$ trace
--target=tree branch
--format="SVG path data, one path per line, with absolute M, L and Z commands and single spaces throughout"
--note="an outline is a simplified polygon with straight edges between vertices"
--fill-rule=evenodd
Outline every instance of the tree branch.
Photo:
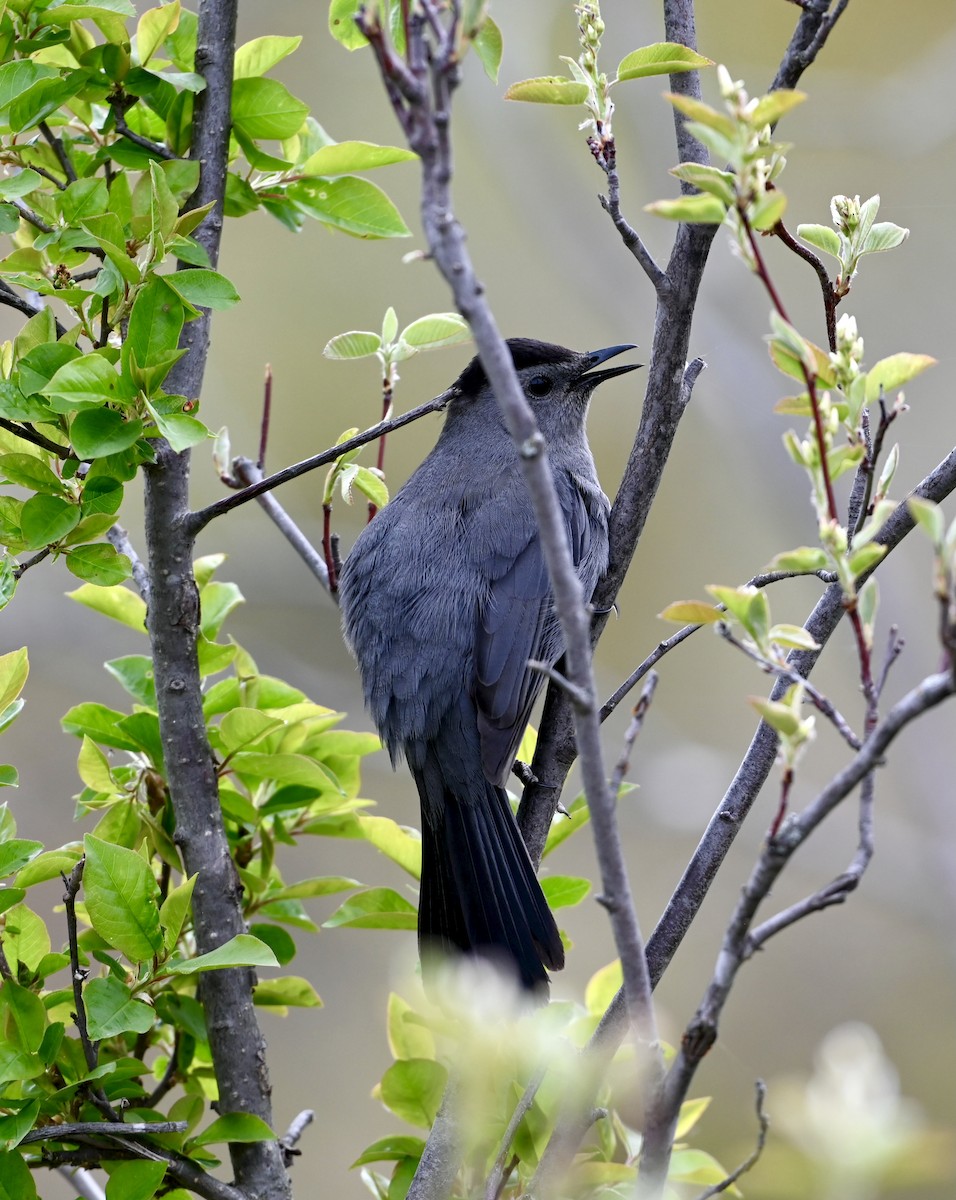
M 207 953 L 245 929 L 240 886 L 224 829 L 215 764 L 206 734 L 197 653 L 199 616 L 198 593 L 191 566 L 195 529 L 191 526 L 188 502 L 189 454 L 176 454 L 164 440 L 156 440 L 156 461 L 144 467 L 145 521 L 150 583 L 148 615 L 161 734 L 178 842 L 188 874 L 198 876 L 192 898 L 197 951 Z M 199 17 L 196 68 L 208 85 L 195 98 L 192 158 L 201 164 L 199 185 L 187 206 L 214 205 L 194 234 L 215 267 L 219 253 L 230 128 L 230 110 L 237 0 L 203 0 Z M 252 1113 L 271 1126 L 272 1117 L 265 1047 L 252 1001 L 253 972 L 246 967 L 205 973 L 199 986 L 219 1093 L 220 1111 Z M 291 1193 L 278 1141 L 229 1145 L 237 1189 L 248 1196 L 268 1196 L 272 1200 L 287 1200 Z M 186 325 L 181 343 L 188 353 L 174 365 L 166 385 L 172 392 L 194 398 L 200 396 L 209 346 L 209 313 L 204 310 L 198 319 Z
M 379 423 L 363 432 L 324 451 L 280 470 L 190 515 L 188 521 L 190 531 L 195 536 L 212 520 L 300 476 L 332 462 L 341 455 L 430 414 L 445 409 L 452 395 L 447 392 L 401 415 Z

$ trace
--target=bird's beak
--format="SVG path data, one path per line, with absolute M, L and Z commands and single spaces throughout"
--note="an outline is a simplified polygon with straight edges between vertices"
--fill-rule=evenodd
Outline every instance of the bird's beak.
M 587 353 L 584 357 L 585 361 L 582 370 L 580 381 L 592 389 L 601 383 L 609 379 L 636 369 L 644 364 L 630 364 L 618 366 L 591 373 L 584 374 L 609 359 L 637 347 L 630 344 L 618 345 Z

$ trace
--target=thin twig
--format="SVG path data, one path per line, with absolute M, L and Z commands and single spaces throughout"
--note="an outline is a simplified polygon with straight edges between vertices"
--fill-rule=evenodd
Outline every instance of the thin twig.
M 414 422 L 429 414 L 442 411 L 454 397 L 452 391 L 448 391 L 410 411 L 385 422 L 381 422 L 357 435 L 318 454 L 264 477 L 260 481 L 192 513 L 189 519 L 190 531 L 195 535 L 212 520 L 287 482 L 333 461 L 340 456 L 385 434 Z
M 821 287 L 823 298 L 828 347 L 831 353 L 836 353 L 836 309 L 842 296 L 838 295 L 831 281 L 825 266 L 818 256 L 795 239 L 786 228 L 782 221 L 778 221 L 771 231 L 794 253 L 810 265 L 817 274 Z
M 178 156 L 171 151 L 164 145 L 154 142 L 150 139 L 130 129 L 118 108 L 114 105 L 115 129 L 118 134 L 132 143 L 162 159 L 168 161 L 175 160 Z
M 586 691 L 573 682 L 554 666 L 543 661 L 531 659 L 527 663 L 528 669 L 541 674 L 567 695 L 577 710 L 586 713 L 592 706 L 591 698 Z
M 129 538 L 127 531 L 118 524 L 114 524 L 106 533 L 106 538 L 119 553 L 123 554 L 130 560 L 132 577 L 143 600 L 149 603 L 149 575 L 145 563 L 140 559 Z
M 6 202 L 13 204 L 23 219 L 42 233 L 52 234 L 55 230 L 27 205 L 24 201 L 19 198 L 12 198 Z
M 264 476 L 266 456 L 270 429 L 272 402 L 272 391 L 273 377 L 271 365 L 267 363 L 265 367 L 263 390 L 263 402 L 262 415 L 260 423 L 260 439 L 258 456 L 256 462 L 260 478 Z
M 776 662 L 765 657 L 754 647 L 750 646 L 734 635 L 730 626 L 725 622 L 719 622 L 716 627 L 721 637 L 760 666 L 766 672 L 774 675 L 789 687 L 800 686 L 818 711 L 829 720 L 851 748 L 858 751 L 862 744 L 861 740 L 833 703 L 811 683 L 784 663 Z
M 82 881 L 86 858 L 80 858 L 73 868 L 69 876 L 61 875 L 65 888 L 63 898 L 67 922 L 71 982 L 75 1011 L 73 1015 L 87 1067 L 91 1073 L 98 1066 L 98 1056 L 96 1047 L 90 1038 L 82 986 L 88 973 L 81 965 L 79 958 L 76 900 Z M 115 1122 L 120 1119 L 100 1086 L 88 1082 L 87 1087 L 92 1101 L 108 1120 Z
M 76 455 L 72 448 L 62 445 L 47 438 L 28 425 L 20 424 L 5 418 L 0 418 L 0 427 L 17 437 L 29 443 L 56 455 L 59 459 L 76 459 Z
M 0 279 L 0 304 L 14 308 L 30 318 L 45 309 L 46 305 L 28 299 L 22 296 L 4 281 Z M 62 338 L 66 332 L 66 328 L 54 317 L 54 321 L 57 338 Z
M 696 1197 L 696 1200 L 707 1200 L 724 1192 L 735 1185 L 739 1179 L 755 1165 L 761 1156 L 765 1147 L 770 1126 L 770 1122 L 764 1108 L 767 1090 L 766 1085 L 763 1080 L 758 1079 L 755 1084 L 755 1107 L 758 1124 L 758 1131 L 756 1145 L 750 1155 L 721 1182 L 707 1189 Z
M 632 718 L 626 731 L 621 753 L 614 769 L 610 783 L 611 792 L 617 797 L 630 764 L 630 759 L 634 744 L 649 710 L 659 678 L 656 672 L 651 672 L 640 697 L 632 712 Z
M 13 575 L 16 580 L 22 578 L 23 574 L 31 568 L 47 558 L 51 553 L 50 546 L 44 547 L 31 557 L 23 562 L 18 564 L 13 571 Z
M 329 587 L 329 575 L 322 556 L 271 493 L 264 493 L 256 497 L 257 501 L 322 586 L 325 591 L 331 595 Z M 237 457 L 232 464 L 233 476 L 242 485 L 249 486 L 259 482 L 263 477 L 260 467 L 247 458 Z
M 592 145 L 592 152 L 598 164 L 606 174 L 608 182 L 608 196 L 599 195 L 599 201 L 610 217 L 625 246 L 638 263 L 658 294 L 668 294 L 671 286 L 667 275 L 654 259 L 638 233 L 629 223 L 622 212 L 620 204 L 620 182 L 617 168 L 615 139 L 611 137 L 602 139 L 599 154 Z
M 189 1128 L 188 1121 L 143 1122 L 102 1121 L 52 1124 L 44 1125 L 29 1132 L 21 1139 L 21 1144 L 28 1144 L 50 1141 L 71 1141 L 80 1137 L 118 1135 L 124 1138 L 135 1138 L 160 1134 L 183 1133 Z
M 77 178 L 75 170 L 61 139 L 53 133 L 46 121 L 42 121 L 38 123 L 38 130 L 51 147 L 66 177 L 68 182 L 75 182 Z
M 283 1155 L 284 1163 L 287 1168 L 292 1166 L 295 1158 L 301 1155 L 301 1151 L 297 1149 L 297 1145 L 308 1126 L 314 1121 L 315 1115 L 314 1111 L 310 1109 L 304 1109 L 294 1118 L 285 1134 L 278 1140 Z
M 485 1185 L 485 1200 L 496 1200 L 506 1179 L 505 1169 L 508 1162 L 511 1147 L 520 1125 L 533 1104 L 546 1072 L 546 1068 L 540 1067 L 532 1076 L 517 1104 L 505 1129 L 494 1164 Z
M 661 641 L 658 645 L 613 693 L 600 709 L 600 720 L 604 722 L 633 688 L 659 660 L 704 626 L 698 623 L 686 625 L 669 638 Z M 822 570 L 813 571 L 783 571 L 767 572 L 753 577 L 743 586 L 761 588 L 780 581 L 813 576 L 828 584 L 835 582 L 836 577 L 834 572 Z M 714 607 L 720 611 L 726 611 L 726 606 L 721 604 Z
M 93 1175 L 85 1167 L 61 1165 L 56 1168 L 57 1172 L 67 1180 L 72 1188 L 82 1200 L 106 1200 L 106 1194 Z

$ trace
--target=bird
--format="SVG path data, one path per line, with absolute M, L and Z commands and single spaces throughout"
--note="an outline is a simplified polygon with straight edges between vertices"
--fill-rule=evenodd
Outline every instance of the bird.
M 555 666 L 564 649 L 537 525 L 519 456 L 479 357 L 475 357 L 448 390 L 447 416 L 435 447 L 385 507 L 366 525 L 341 567 L 339 593 L 345 639 L 359 665 L 365 701 L 394 765 L 404 756 L 420 795 L 423 855 L 417 932 L 423 968 L 435 957 L 466 955 L 492 961 L 527 991 L 548 994 L 549 973 L 564 966 L 563 943 L 514 818 L 505 786 L 544 675 L 530 661 Z M 529 338 L 510 338 L 507 342 L 520 385 L 544 437 L 575 569 L 588 600 L 607 566 L 609 503 L 600 486 L 584 428 L 590 397 L 600 383 L 635 369 L 640 363 L 593 369 L 635 346 L 621 344 L 586 353 Z

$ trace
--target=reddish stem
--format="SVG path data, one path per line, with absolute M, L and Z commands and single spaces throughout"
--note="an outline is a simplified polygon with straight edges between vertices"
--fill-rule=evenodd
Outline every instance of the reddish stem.
M 272 375 L 271 364 L 267 363 L 265 367 L 263 402 L 263 408 L 260 429 L 260 440 L 257 464 L 260 471 L 264 472 L 267 446 L 271 415 L 272 389 Z
M 323 503 L 323 553 L 328 573 L 328 586 L 331 594 L 337 594 L 338 586 L 338 579 L 336 559 L 333 548 L 332 541 L 331 522 L 332 506 L 328 503 Z
M 825 435 L 816 388 L 816 376 L 801 359 L 800 366 L 808 391 L 826 496 L 829 517 L 835 524 L 839 522 L 838 512 L 827 460 Z M 779 316 L 790 324 L 789 318 L 768 272 L 749 221 L 742 207 L 738 207 L 738 212 L 747 236 L 754 259 L 756 274 L 763 284 Z

